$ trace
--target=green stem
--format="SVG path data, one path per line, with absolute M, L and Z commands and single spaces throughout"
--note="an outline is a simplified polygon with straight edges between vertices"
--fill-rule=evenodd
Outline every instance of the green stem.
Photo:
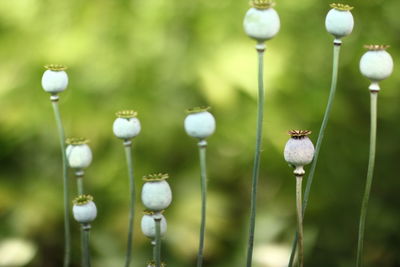
M 153 239 L 151 243 L 153 247 L 153 261 L 155 262 L 157 252 L 156 249 L 157 251 L 156 245 L 156 241 L 154 238 L 154 241 Z
M 77 185 L 77 189 L 78 195 L 83 195 L 84 193 L 84 187 L 83 183 L 84 171 L 82 170 L 80 171 L 76 171 L 75 175 L 76 177 Z M 85 234 L 83 228 L 81 227 L 80 231 L 81 247 L 81 252 L 83 256 L 84 254 L 85 241 L 84 236 Z M 84 259 L 82 256 L 82 266 L 84 266 L 85 262 L 84 263 Z
M 83 174 L 81 175 L 76 176 L 77 185 L 77 189 L 78 195 L 83 195 L 84 193 L 83 177 Z
M 83 267 L 90 267 L 91 265 L 90 259 L 89 244 L 90 225 L 88 224 L 84 224 L 86 225 L 82 225 L 83 237 L 83 244 L 84 242 L 83 251 Z
M 63 267 L 68 267 L 70 264 L 70 242 L 70 233 L 69 214 L 70 210 L 69 201 L 68 173 L 67 172 L 68 165 L 67 165 L 65 145 L 65 135 L 58 104 L 58 97 L 52 95 L 51 99 L 59 136 L 60 147 L 62 156 L 63 169 L 62 173 L 63 173 L 64 207 L 64 242 L 65 246 Z
M 201 201 L 202 205 L 201 210 L 201 223 L 200 228 L 199 247 L 197 261 L 197 267 L 201 267 L 203 262 L 204 241 L 205 235 L 206 217 L 207 189 L 207 185 L 206 162 L 206 150 L 207 142 L 204 140 L 202 140 L 198 143 L 199 149 L 200 166 L 201 172 L 201 195 L 202 199 Z
M 125 267 L 129 267 L 131 261 L 132 255 L 133 232 L 134 227 L 135 207 L 135 198 L 136 200 L 135 191 L 134 172 L 133 168 L 131 148 L 131 141 L 125 141 L 124 143 L 126 160 L 128 168 L 129 183 L 130 195 L 129 220 L 128 225 L 128 234 L 127 247 Z
M 308 201 L 311 188 L 315 172 L 319 154 L 323 139 L 326 127 L 327 126 L 333 102 L 335 95 L 337 84 L 338 71 L 340 50 L 341 44 L 339 43 L 334 43 L 333 56 L 333 61 L 332 76 L 330 92 L 328 101 L 322 123 L 320 129 L 315 149 L 314 159 L 313 160 L 307 180 L 304 196 L 303 203 L 303 220 L 305 213 L 308 203 Z M 292 267 L 296 251 L 297 245 L 298 234 L 296 233 L 292 246 L 292 250 L 289 262 L 288 267 Z
M 156 240 L 155 249 L 155 253 L 154 258 L 155 256 L 156 267 L 161 267 L 161 224 L 161 218 L 155 218 L 154 221 L 155 221 L 156 235 L 155 242 Z
M 265 47 L 257 49 L 258 55 L 258 107 L 256 131 L 256 141 L 254 161 L 253 168 L 251 197 L 250 218 L 249 235 L 247 253 L 247 259 L 246 266 L 251 267 L 252 263 L 252 260 L 254 241 L 256 213 L 257 189 L 259 174 L 262 135 L 263 123 L 263 113 L 264 99 L 263 76 L 263 58 Z
M 298 257 L 299 267 L 303 267 L 304 262 L 304 258 L 303 237 L 304 237 L 303 233 L 302 202 L 302 176 L 296 176 L 296 199 L 297 215 L 298 229 L 297 227 L 298 237 L 298 247 L 299 245 Z
M 375 161 L 376 140 L 377 122 L 377 101 L 378 91 L 371 91 L 371 115 L 370 128 L 371 126 L 370 133 L 370 144 L 369 159 L 367 175 L 365 190 L 363 197 L 359 225 L 358 244 L 357 253 L 357 257 L 356 266 L 360 267 L 362 263 L 363 241 L 364 240 L 365 224 L 370 193 L 372 184 L 373 177 L 373 173 Z

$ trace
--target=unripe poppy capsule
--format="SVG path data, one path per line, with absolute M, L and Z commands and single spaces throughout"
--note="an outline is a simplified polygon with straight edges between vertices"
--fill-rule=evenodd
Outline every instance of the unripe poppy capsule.
M 155 218 L 159 218 L 160 220 L 160 227 L 161 233 L 160 231 L 161 236 L 165 235 L 165 234 L 167 230 L 167 222 L 165 218 L 162 214 L 162 211 L 158 212 L 148 211 L 150 210 L 145 210 L 141 222 L 141 227 L 143 234 L 147 237 L 152 239 L 156 237 L 156 233 Z
M 121 139 L 127 140 L 131 139 L 135 137 L 139 134 L 141 130 L 141 126 L 140 122 L 137 117 L 137 112 L 132 110 L 123 110 L 125 111 L 120 111 L 116 113 L 117 117 L 114 122 L 113 125 L 113 131 L 116 137 L 120 138 Z
M 335 38 L 340 39 L 348 35 L 352 32 L 354 25 L 354 20 L 351 12 L 349 11 L 354 8 L 348 5 L 338 4 L 331 4 L 332 9 L 328 13 L 326 17 L 325 24 L 327 30 L 330 34 L 334 35 Z
M 166 179 L 168 179 L 168 174 L 156 173 L 158 174 L 152 174 L 142 177 L 145 182 L 142 188 L 141 198 L 144 206 L 149 210 L 158 211 L 164 210 L 169 206 L 172 201 L 172 194 L 171 189 Z
M 248 10 L 245 16 L 243 23 L 244 31 L 249 37 L 254 39 L 261 43 L 272 38 L 279 32 L 280 26 L 280 21 L 279 16 L 275 9 L 273 8 L 274 4 L 271 0 L 255 0 L 251 2 L 253 7 Z
M 372 83 L 369 89 L 379 91 L 379 86 L 377 83 L 382 80 L 385 79 L 391 75 L 393 71 L 393 60 L 390 54 L 385 50 L 390 46 L 382 45 L 366 45 L 365 48 L 369 50 L 361 57 L 360 64 L 360 71 L 362 75 L 368 78 Z
M 82 169 L 86 168 L 91 164 L 92 160 L 92 153 L 90 148 L 87 143 L 89 142 L 89 140 L 82 138 L 69 138 L 65 141 L 68 145 L 66 149 L 66 157 L 67 155 L 68 164 L 70 168 L 78 169 Z
M 197 108 L 188 109 L 187 112 L 188 114 L 184 121 L 184 127 L 186 132 L 189 136 L 194 137 L 200 139 L 204 139 L 208 137 L 214 133 L 216 126 L 215 117 L 208 111 L 210 107 L 195 107 Z
M 97 209 L 95 204 L 93 201 L 93 197 L 89 195 L 79 195 L 73 202 L 73 215 L 76 221 L 82 224 L 87 224 L 91 222 L 96 218 L 97 214 Z
M 49 64 L 51 65 L 46 65 L 45 68 L 47 69 L 44 73 L 42 77 L 42 86 L 44 90 L 45 91 L 52 94 L 56 94 L 63 91 L 67 88 L 68 84 L 68 76 L 66 72 L 64 71 L 68 68 L 67 67 L 63 65 Z

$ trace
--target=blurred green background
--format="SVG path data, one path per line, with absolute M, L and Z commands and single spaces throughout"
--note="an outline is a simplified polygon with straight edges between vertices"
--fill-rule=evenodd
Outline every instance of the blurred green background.
M 69 88 L 61 94 L 60 105 L 67 136 L 89 137 L 95 158 L 85 177 L 85 187 L 95 198 L 99 213 L 92 230 L 91 243 L 93 267 L 123 266 L 128 216 L 128 181 L 122 142 L 113 136 L 112 127 L 116 110 L 137 109 L 143 132 L 134 140 L 133 148 L 138 191 L 142 185 L 141 176 L 158 171 L 169 172 L 174 201 L 166 213 L 169 228 L 163 244 L 163 257 L 170 267 L 194 266 L 197 253 L 200 203 L 198 156 L 196 142 L 183 131 L 184 110 L 191 106 L 210 105 L 217 121 L 217 131 L 208 141 L 209 200 L 205 260 L 204 266 L 244 266 L 248 227 L 251 174 L 255 137 L 256 102 L 257 96 L 255 43 L 242 32 L 242 20 L 249 6 L 247 1 L 99 0 L 95 1 L 1 0 L 0 8 L 0 266 L 18 266 L 49 267 L 62 265 L 63 245 L 63 223 L 61 161 L 57 133 L 48 94 L 43 91 L 40 83 L 45 63 L 68 64 Z M 278 1 L 276 8 L 281 18 L 281 31 L 267 46 L 265 61 L 266 102 L 262 162 L 260 176 L 254 262 L 254 267 L 272 267 L 285 266 L 296 225 L 295 212 L 295 181 L 282 155 L 288 129 L 309 129 L 314 132 L 311 138 L 315 143 L 327 100 L 331 77 L 332 37 L 325 30 L 324 21 L 330 2 L 325 0 Z M 396 62 L 400 52 L 400 1 L 396 0 L 347 1 L 354 7 L 355 29 L 345 40 L 341 51 L 338 89 L 320 157 L 305 223 L 306 266 L 354 266 L 360 203 L 365 183 L 369 137 L 369 82 L 359 74 L 358 63 L 364 51 L 362 44 L 391 44 L 390 52 Z M 398 165 L 399 158 L 400 70 L 396 66 L 393 75 L 383 83 L 379 99 L 377 156 L 375 175 L 366 225 L 365 266 L 400 266 L 400 228 Z M 142 266 L 151 256 L 151 243 L 140 233 L 141 204 L 138 197 L 135 235 L 134 266 Z M 80 266 L 79 226 L 71 220 L 73 232 L 73 266 Z M 74 197 L 76 187 L 72 178 L 71 190 Z

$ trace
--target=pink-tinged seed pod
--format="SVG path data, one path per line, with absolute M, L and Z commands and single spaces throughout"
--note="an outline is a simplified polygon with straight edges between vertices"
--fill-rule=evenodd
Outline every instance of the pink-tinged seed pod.
M 254 39 L 261 43 L 262 43 L 272 38 L 279 32 L 280 26 L 280 21 L 279 16 L 275 9 L 273 8 L 274 4 L 271 0 L 253 0 L 251 3 L 253 7 L 249 9 L 246 14 L 243 23 L 244 31 L 249 37 Z
M 44 73 L 42 77 L 42 86 L 44 90 L 45 91 L 52 94 L 56 94 L 63 91 L 67 88 L 68 84 L 68 76 L 66 72 L 64 71 L 68 68 L 67 67 L 63 65 L 49 64 L 51 65 L 46 65 L 45 68 L 47 69 Z
M 68 145 L 66 149 L 66 155 L 68 162 L 69 167 L 75 169 L 79 169 L 79 170 L 87 168 L 91 163 L 92 161 L 92 153 L 90 148 L 88 145 L 89 140 L 88 140 L 84 138 L 69 138 L 65 141 Z
M 332 9 L 328 13 L 326 17 L 325 24 L 327 31 L 335 37 L 335 38 L 340 39 L 351 34 L 354 26 L 354 21 L 352 13 L 349 11 L 353 9 L 351 6 L 342 4 L 331 4 Z
M 165 210 L 172 202 L 172 192 L 170 187 L 166 179 L 169 178 L 168 174 L 156 173 L 157 174 L 152 174 L 142 177 L 145 182 L 142 188 L 141 197 L 143 204 L 148 210 L 157 211 Z
M 371 81 L 372 84 L 370 85 L 369 89 L 375 91 L 379 91 L 380 89 L 378 82 L 387 78 L 392 74 L 393 70 L 393 60 L 390 54 L 385 50 L 390 46 L 384 45 L 366 45 L 365 48 L 369 50 L 361 57 L 359 68 L 360 66 L 360 72 Z
M 308 136 L 312 131 L 294 130 L 290 130 L 289 133 L 291 137 L 287 142 L 285 146 L 284 153 L 284 157 L 287 162 L 292 165 L 296 168 L 295 173 L 299 175 L 304 175 L 303 167 L 308 164 L 312 162 L 314 155 L 314 146 Z
M 93 201 L 93 197 L 89 195 L 79 195 L 73 202 L 73 213 L 74 219 L 78 222 L 82 224 L 87 224 L 93 222 L 97 215 L 97 209 L 95 204 Z
M 141 126 L 140 122 L 137 117 L 137 112 L 132 110 L 124 110 L 116 113 L 117 118 L 116 119 L 113 124 L 113 131 L 116 137 L 121 138 L 119 139 L 129 140 L 135 137 L 139 134 L 141 130 Z
M 204 139 L 208 137 L 214 133 L 216 128 L 216 124 L 214 116 L 208 111 L 210 107 L 195 107 L 197 108 L 188 109 L 187 112 L 188 114 L 184 121 L 184 127 L 187 134 L 192 137 L 200 139 Z

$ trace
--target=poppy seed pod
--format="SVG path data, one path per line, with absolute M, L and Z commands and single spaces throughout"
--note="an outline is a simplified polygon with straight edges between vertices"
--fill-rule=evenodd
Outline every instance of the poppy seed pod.
M 251 3 L 253 7 L 248 10 L 245 16 L 243 23 L 244 31 L 249 37 L 254 39 L 261 43 L 272 38 L 279 32 L 280 26 L 280 20 L 278 14 L 273 7 L 274 3 L 269 0 L 253 0 Z
M 125 111 L 120 111 L 116 113 L 117 119 L 114 121 L 113 126 L 113 131 L 116 137 L 120 138 L 121 139 L 127 140 L 131 139 L 135 137 L 140 133 L 141 129 L 140 121 L 137 118 L 137 112 L 136 112 L 132 110 L 123 110 Z
M 338 4 L 329 4 L 332 8 L 328 13 L 326 17 L 325 24 L 327 31 L 331 34 L 335 36 L 335 38 L 340 39 L 348 35 L 352 32 L 354 25 L 354 20 L 351 12 L 349 11 L 354 8 L 348 5 Z
M 141 222 L 141 227 L 143 234 L 147 237 L 153 240 L 156 236 L 156 231 L 155 218 L 159 218 L 161 219 L 160 224 L 160 230 L 161 236 L 164 236 L 167 230 L 167 222 L 165 218 L 162 214 L 162 211 L 158 212 L 151 211 L 147 210 L 145 210 Z
M 73 215 L 76 221 L 82 224 L 87 224 L 91 222 L 96 218 L 97 214 L 97 209 L 95 204 L 93 201 L 93 197 L 89 195 L 81 195 L 74 199 L 73 204 Z
M 311 141 L 307 136 L 312 132 L 308 131 L 298 130 L 293 130 L 288 133 L 292 136 L 288 141 L 285 146 L 284 153 L 284 157 L 287 162 L 292 165 L 296 167 L 302 167 L 308 164 L 313 160 L 314 154 L 314 147 Z
M 214 133 L 216 126 L 215 118 L 212 114 L 208 112 L 209 107 L 195 107 L 197 108 L 188 109 L 187 112 L 188 114 L 184 121 L 184 126 L 186 133 L 190 136 L 201 139 L 205 139 Z
M 86 168 L 91 164 L 92 160 L 92 153 L 90 147 L 86 144 L 90 141 L 89 140 L 82 138 L 69 138 L 65 141 L 68 145 L 66 149 L 66 155 L 68 162 L 69 167 L 75 169 L 82 169 Z
M 365 48 L 369 50 L 361 57 L 359 68 L 360 67 L 361 74 L 371 80 L 372 84 L 370 87 L 371 90 L 379 91 L 379 85 L 376 83 L 390 76 L 393 70 L 393 60 L 391 56 L 385 49 L 389 47 L 384 45 L 366 45 Z
M 51 65 L 46 65 L 45 68 L 47 69 L 44 73 L 42 77 L 42 86 L 44 90 L 45 91 L 52 94 L 56 94 L 63 91 L 67 88 L 68 82 L 68 77 L 66 72 L 64 71 L 68 68 L 65 66 L 61 65 L 49 64 Z
M 142 177 L 145 182 L 142 188 L 141 197 L 143 204 L 148 210 L 159 211 L 166 209 L 170 204 L 172 200 L 172 194 L 171 189 L 166 179 L 169 177 L 168 174 L 156 173 L 158 174 L 152 174 Z

